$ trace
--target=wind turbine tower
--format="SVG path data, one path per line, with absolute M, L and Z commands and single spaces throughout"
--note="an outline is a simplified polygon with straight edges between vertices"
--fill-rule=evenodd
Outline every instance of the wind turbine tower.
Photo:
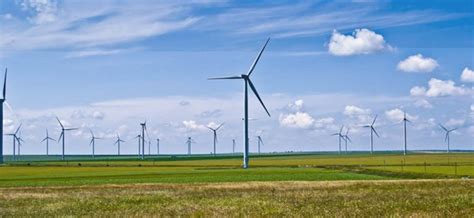
M 403 120 L 404 126 L 404 153 L 402 154 L 407 155 L 407 122 L 411 122 L 412 121 L 408 120 L 406 116 L 406 112 L 405 111 Z
M 191 155 L 191 152 L 192 148 L 191 147 L 194 142 L 195 144 L 195 141 L 190 137 L 188 137 L 188 139 L 186 143 L 187 143 L 188 147 L 188 155 Z
M 232 140 L 233 144 L 233 149 L 232 150 L 235 155 L 235 149 L 236 143 L 235 139 Z
M 214 144 L 213 151 L 213 156 L 216 156 L 216 145 L 218 140 L 217 135 L 217 131 L 225 124 L 224 123 L 220 124 L 217 128 L 206 127 L 213 132 L 213 146 Z
M 0 108 L 0 119 L 3 123 L 3 105 L 6 100 L 6 91 L 7 73 L 7 68 L 5 68 L 4 78 L 3 91 L 3 97 L 0 101 L 2 105 Z M 0 140 L 0 164 L 2 164 L 4 163 L 3 152 L 3 125 L 4 124 L 0 125 L 0 134 L 2 138 Z
M 160 153 L 160 140 L 161 139 L 157 138 L 157 155 L 161 154 Z
M 46 128 L 46 136 L 41 142 L 41 143 L 46 142 L 46 155 L 49 156 L 49 140 L 56 141 L 56 140 L 50 137 L 49 136 L 48 130 Z
M 92 157 L 95 158 L 95 144 L 96 140 L 98 140 L 99 138 L 99 140 L 103 138 L 101 138 L 95 137 L 95 136 L 92 130 L 90 130 L 91 136 L 90 146 L 91 144 L 92 146 Z
M 140 124 L 142 128 L 142 135 L 141 139 L 142 141 L 141 158 L 143 161 L 145 154 L 145 138 L 146 124 L 146 120 L 144 123 L 140 123 Z
M 210 80 L 221 80 L 236 79 L 243 80 L 244 84 L 243 89 L 244 87 L 243 98 L 243 108 L 244 120 L 243 133 L 244 131 L 243 138 L 243 168 L 245 169 L 249 167 L 249 134 L 248 123 L 249 119 L 248 112 L 248 88 L 249 86 L 258 99 L 268 115 L 271 116 L 259 95 L 254 85 L 250 79 L 250 77 L 256 66 L 270 39 L 268 38 L 263 47 L 251 66 L 247 73 L 248 74 L 242 74 L 238 76 L 214 78 L 210 78 Z
M 376 130 L 374 126 L 375 122 L 376 122 L 377 118 L 378 115 L 376 115 L 373 121 L 370 125 L 366 125 L 362 127 L 369 128 L 370 128 L 370 134 L 371 138 L 370 138 L 371 140 L 370 145 L 371 149 L 370 152 L 372 155 L 374 150 L 373 141 L 373 134 L 375 133 L 376 136 L 379 137 L 379 135 Z
M 348 152 L 348 146 L 347 148 L 348 141 L 352 143 L 352 141 L 348 134 L 349 134 L 350 129 L 348 127 L 345 135 L 343 135 L 345 143 L 345 154 L 349 153 Z
M 120 152 L 121 144 L 122 142 L 126 142 L 125 141 L 121 139 L 119 134 L 117 134 L 117 139 L 115 143 L 113 144 L 116 145 L 117 145 L 118 152 L 118 156 L 120 156 Z
M 17 128 L 15 132 L 11 134 L 7 134 L 5 135 L 12 136 L 13 140 L 13 153 L 12 151 L 13 156 L 13 160 L 16 160 L 16 143 L 18 138 L 18 134 L 20 129 L 22 125 L 21 123 Z
M 260 135 L 258 137 L 257 135 L 258 149 L 258 153 L 260 156 L 261 152 L 261 145 L 264 145 L 263 141 Z
M 443 125 L 439 124 L 439 125 L 446 133 L 445 138 L 445 142 L 447 142 L 447 153 L 450 153 L 450 133 L 458 129 L 458 128 L 449 129 L 449 130 L 445 127 Z
M 59 138 L 58 141 L 58 142 L 62 140 L 62 154 L 61 159 L 64 160 L 65 160 L 65 132 L 67 131 L 71 131 L 79 129 L 77 128 L 65 128 L 64 126 L 58 117 L 56 117 L 57 120 L 60 125 L 61 129 L 61 133 Z
M 341 154 L 341 139 L 344 139 L 344 135 L 343 137 L 342 133 L 344 126 L 341 126 L 340 131 L 337 133 L 331 134 L 334 136 L 338 136 L 339 150 L 339 154 Z

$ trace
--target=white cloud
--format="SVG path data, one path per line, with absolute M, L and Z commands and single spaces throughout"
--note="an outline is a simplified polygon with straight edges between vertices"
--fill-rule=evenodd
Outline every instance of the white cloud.
M 56 14 L 58 9 L 57 6 L 57 2 L 53 0 L 24 0 L 19 4 L 21 5 L 23 10 L 26 11 L 30 11 L 36 15 L 28 18 L 32 23 L 37 24 L 43 24 L 53 22 L 56 20 Z
M 350 116 L 354 116 L 361 115 L 370 114 L 370 110 L 369 109 L 365 109 L 355 106 L 351 105 L 347 105 L 349 106 L 346 106 L 343 113 L 346 115 Z
M 334 55 L 339 56 L 346 56 L 364 54 L 369 54 L 386 49 L 390 47 L 385 41 L 382 35 L 376 33 L 370 30 L 366 29 L 356 29 L 352 35 L 345 35 L 341 34 L 335 30 L 333 31 L 332 36 L 329 43 L 329 52 Z
M 474 83 L 474 71 L 469 69 L 466 67 L 463 71 L 461 75 L 461 81 L 465 82 L 469 82 Z
M 102 112 L 98 111 L 94 111 L 92 115 L 93 118 L 99 120 L 103 120 L 105 116 L 106 115 Z
M 461 87 L 455 85 L 455 82 L 448 80 L 445 81 L 433 78 L 428 82 L 428 84 L 429 88 L 427 89 L 424 87 L 415 86 L 410 90 L 410 94 L 413 96 L 422 96 L 433 97 L 454 96 L 459 96 L 472 94 L 473 91 L 467 88 L 461 86 Z
M 427 72 L 431 72 L 438 67 L 439 67 L 439 65 L 435 59 L 424 57 L 420 54 L 416 54 L 416 55 L 411 56 L 404 60 L 400 62 L 399 63 L 397 67 L 400 70 L 406 72 L 420 72 L 424 73 Z
M 417 107 L 419 107 L 429 109 L 433 108 L 432 104 L 428 101 L 425 99 L 419 99 L 415 101 L 414 105 Z
M 283 127 L 298 128 L 305 129 L 310 128 L 312 127 L 314 123 L 314 119 L 307 113 L 301 112 L 297 112 L 294 114 L 280 115 L 280 125 L 285 126 Z
M 314 127 L 318 129 L 334 129 L 335 125 L 335 119 L 332 117 L 325 117 L 327 118 L 322 118 L 315 121 L 314 123 Z
M 403 120 L 404 116 L 404 111 L 398 108 L 396 108 L 391 110 L 385 111 L 385 114 L 388 119 L 393 122 L 400 122 Z M 413 116 L 407 113 L 406 116 L 408 120 L 415 120 L 419 118 L 417 116 Z
M 456 119 L 452 118 L 450 119 L 445 123 L 447 127 L 448 126 L 453 127 L 457 126 L 461 126 L 464 125 L 465 121 L 464 119 Z
M 424 96 L 426 93 L 426 88 L 424 87 L 416 86 L 410 89 L 410 94 L 413 96 Z
M 455 84 L 453 81 L 449 80 L 444 81 L 442 80 L 432 78 L 428 83 L 429 87 L 429 88 L 426 93 L 426 96 L 430 97 L 447 96 L 453 95 L 454 96 L 462 95 L 466 95 L 470 93 L 469 89 L 462 87 L 455 86 Z
M 200 124 L 199 125 L 196 121 L 192 120 L 187 120 L 189 121 L 183 121 L 182 123 L 186 129 L 187 130 L 191 131 L 200 130 L 204 130 L 207 128 L 204 125 Z

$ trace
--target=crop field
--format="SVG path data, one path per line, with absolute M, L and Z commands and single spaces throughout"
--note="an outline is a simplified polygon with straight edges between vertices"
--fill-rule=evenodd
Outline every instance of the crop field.
M 186 156 L 147 156 L 144 161 L 132 156 L 99 156 L 94 159 L 87 156 L 70 156 L 67 161 L 59 161 L 57 156 L 23 156 L 17 161 L 9 161 L 0 168 L 0 216 L 53 216 L 84 215 L 167 216 L 171 215 L 194 216 L 239 216 L 243 215 L 268 216 L 298 215 L 305 216 L 321 215 L 332 216 L 350 216 L 355 214 L 363 216 L 378 216 L 388 214 L 399 216 L 466 216 L 474 213 L 474 167 L 474 153 L 414 153 L 406 156 L 390 153 L 373 155 L 358 153 L 344 155 L 332 154 L 305 153 L 301 154 L 267 154 L 259 156 L 252 156 L 250 169 L 240 169 L 241 160 L 240 156 L 226 155 L 212 157 L 204 155 Z

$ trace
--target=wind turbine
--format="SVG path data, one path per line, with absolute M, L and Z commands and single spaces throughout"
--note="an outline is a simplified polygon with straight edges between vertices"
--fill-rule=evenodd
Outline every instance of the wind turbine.
M 350 129 L 348 127 L 345 135 L 343 135 L 343 138 L 345 142 L 345 151 L 346 155 L 348 151 L 347 147 L 348 141 L 352 143 L 352 141 L 348 134 L 349 134 Z
M 219 80 L 236 79 L 240 79 L 244 81 L 243 104 L 244 121 L 243 136 L 243 144 L 244 150 L 243 148 L 244 153 L 243 160 L 243 168 L 245 169 L 249 167 L 248 162 L 249 164 L 249 136 L 248 123 L 249 119 L 248 114 L 248 85 L 251 89 L 260 102 L 263 107 L 268 115 L 271 116 L 259 95 L 255 87 L 250 79 L 250 77 L 256 66 L 270 39 L 268 38 L 263 47 L 251 66 L 247 73 L 248 74 L 241 74 L 240 76 L 226 77 L 214 78 L 210 78 L 210 80 Z
M 334 136 L 338 136 L 339 144 L 339 154 L 341 154 L 341 139 L 344 139 L 344 135 L 343 137 L 342 133 L 344 126 L 341 126 L 340 131 L 337 133 L 331 134 Z
M 193 143 L 197 143 L 190 137 L 188 137 L 188 140 L 186 142 L 188 146 L 188 155 L 191 155 L 191 147 Z
M 264 145 L 263 141 L 260 135 L 259 136 L 255 136 L 257 137 L 258 147 L 258 153 L 260 156 L 261 152 L 261 145 Z
M 7 73 L 7 68 L 5 68 L 4 80 L 3 89 L 3 97 L 4 98 L 0 99 L 1 104 L 2 104 L 0 108 L 0 122 L 1 120 L 3 124 L 3 105 L 6 100 L 6 91 Z M 0 134 L 2 138 L 1 137 L 0 144 L 0 164 L 2 164 L 4 163 L 3 154 L 3 125 L 4 124 L 0 125 Z
M 454 128 L 449 130 L 445 127 L 443 125 L 439 124 L 439 125 L 446 133 L 445 138 L 445 142 L 447 142 L 447 153 L 450 153 L 450 133 L 458 129 L 459 128 Z
M 225 124 L 224 123 L 220 124 L 217 128 L 206 127 L 213 132 L 213 141 L 214 149 L 213 156 L 216 156 L 216 145 L 218 140 L 217 135 L 217 131 Z
M 22 142 L 26 142 L 20 137 L 22 136 L 20 136 L 15 139 L 17 139 L 18 147 L 18 156 L 17 154 L 18 159 L 20 158 L 21 154 L 21 152 Z
M 116 145 L 117 145 L 118 149 L 118 156 L 120 156 L 120 147 L 122 142 L 126 142 L 125 141 L 121 139 L 118 133 L 117 134 L 117 139 L 115 143 L 113 144 Z
M 376 115 L 373 121 L 370 125 L 366 125 L 362 127 L 369 128 L 370 128 L 371 142 L 371 149 L 370 153 L 373 154 L 373 134 L 375 133 L 376 136 L 379 137 L 379 135 L 376 130 L 374 126 L 375 122 L 376 122 L 377 118 L 378 115 Z
M 142 156 L 141 155 L 141 140 L 142 136 L 140 134 L 138 135 L 133 139 L 138 139 L 138 157 Z
M 56 141 L 56 140 L 50 137 L 49 136 L 48 130 L 46 128 L 46 136 L 41 142 L 41 143 L 46 141 L 46 155 L 49 156 L 49 140 Z
M 407 155 L 407 127 L 406 123 L 408 122 L 412 122 L 411 121 L 407 119 L 406 114 L 406 112 L 404 112 L 404 116 L 403 120 L 404 124 L 404 155 Z
M 142 143 L 142 147 L 141 151 L 142 151 L 141 155 L 141 159 L 143 160 L 145 155 L 145 138 L 146 124 L 146 120 L 144 123 L 140 123 L 140 124 L 142 128 L 142 139 L 141 137 Z
M 11 134 L 6 134 L 4 135 L 12 136 L 13 138 L 13 160 L 16 160 L 16 143 L 18 138 L 18 134 L 20 129 L 22 125 L 21 123 L 17 128 L 15 132 Z
M 157 140 L 157 155 L 161 154 L 160 153 L 160 139 L 159 138 L 155 139 Z
M 95 158 L 95 141 L 99 139 L 99 140 L 103 138 L 95 137 L 95 136 L 92 130 L 90 129 L 91 136 L 91 140 L 89 145 L 92 145 L 92 157 Z
M 67 131 L 71 131 L 79 129 L 80 128 L 65 128 L 64 126 L 58 117 L 56 117 L 57 120 L 60 125 L 61 129 L 61 133 L 59 138 L 58 141 L 58 142 L 62 140 L 62 154 L 61 159 L 64 160 L 65 160 L 65 132 Z
M 235 152 L 236 140 L 234 139 L 232 139 L 233 145 L 233 150 L 232 150 L 234 154 Z

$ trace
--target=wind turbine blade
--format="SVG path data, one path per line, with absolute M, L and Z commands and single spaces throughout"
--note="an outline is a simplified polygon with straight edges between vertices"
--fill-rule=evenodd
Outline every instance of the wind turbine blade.
M 48 138 L 44 138 L 40 143 L 44 142 L 44 141 L 48 140 Z
M 58 140 L 58 142 L 61 141 L 61 140 L 64 135 L 64 131 L 62 131 Z
M 5 68 L 4 80 L 3 91 L 3 100 L 7 99 L 6 98 L 6 91 L 7 75 L 8 70 L 9 69 Z
M 443 126 L 444 125 L 438 124 L 440 127 L 441 128 L 447 132 L 449 130 Z
M 19 131 L 22 125 L 21 123 L 16 130 L 15 133 L 15 135 L 18 134 Z
M 70 131 L 77 130 L 80 128 L 68 128 L 63 130 L 65 130 L 66 131 Z
M 365 125 L 361 127 L 367 128 L 371 127 L 371 125 Z
M 371 125 L 372 127 L 374 125 L 377 119 L 378 115 L 376 115 Z
M 230 76 L 228 77 L 220 77 L 208 78 L 208 80 L 220 80 L 235 79 L 242 79 L 242 77 L 240 76 Z
M 255 66 L 256 66 L 258 62 L 261 57 L 261 56 L 267 45 L 270 40 L 270 38 L 268 38 L 265 43 L 260 52 L 254 61 L 252 65 L 247 74 L 247 76 L 250 76 L 255 68 Z
M 451 132 L 456 130 L 460 128 L 454 128 L 448 131 Z
M 380 137 L 376 130 L 374 130 L 376 129 L 372 127 L 372 129 L 378 138 L 380 138 Z
M 55 139 L 48 137 L 49 140 L 56 141 Z
M 268 110 L 260 97 L 255 87 L 251 81 L 252 80 L 248 79 L 248 82 L 252 90 L 258 99 L 265 110 L 269 117 L 271 117 L 271 116 Z
M 346 139 L 350 142 L 352 143 L 352 141 L 350 137 L 348 136 L 346 136 Z
M 216 131 L 220 129 L 225 123 L 223 123 L 217 127 Z
M 341 126 L 339 133 L 339 135 L 341 135 L 343 130 L 344 126 Z
M 64 128 L 64 127 L 59 118 L 57 116 L 56 118 L 60 125 L 63 130 Z

